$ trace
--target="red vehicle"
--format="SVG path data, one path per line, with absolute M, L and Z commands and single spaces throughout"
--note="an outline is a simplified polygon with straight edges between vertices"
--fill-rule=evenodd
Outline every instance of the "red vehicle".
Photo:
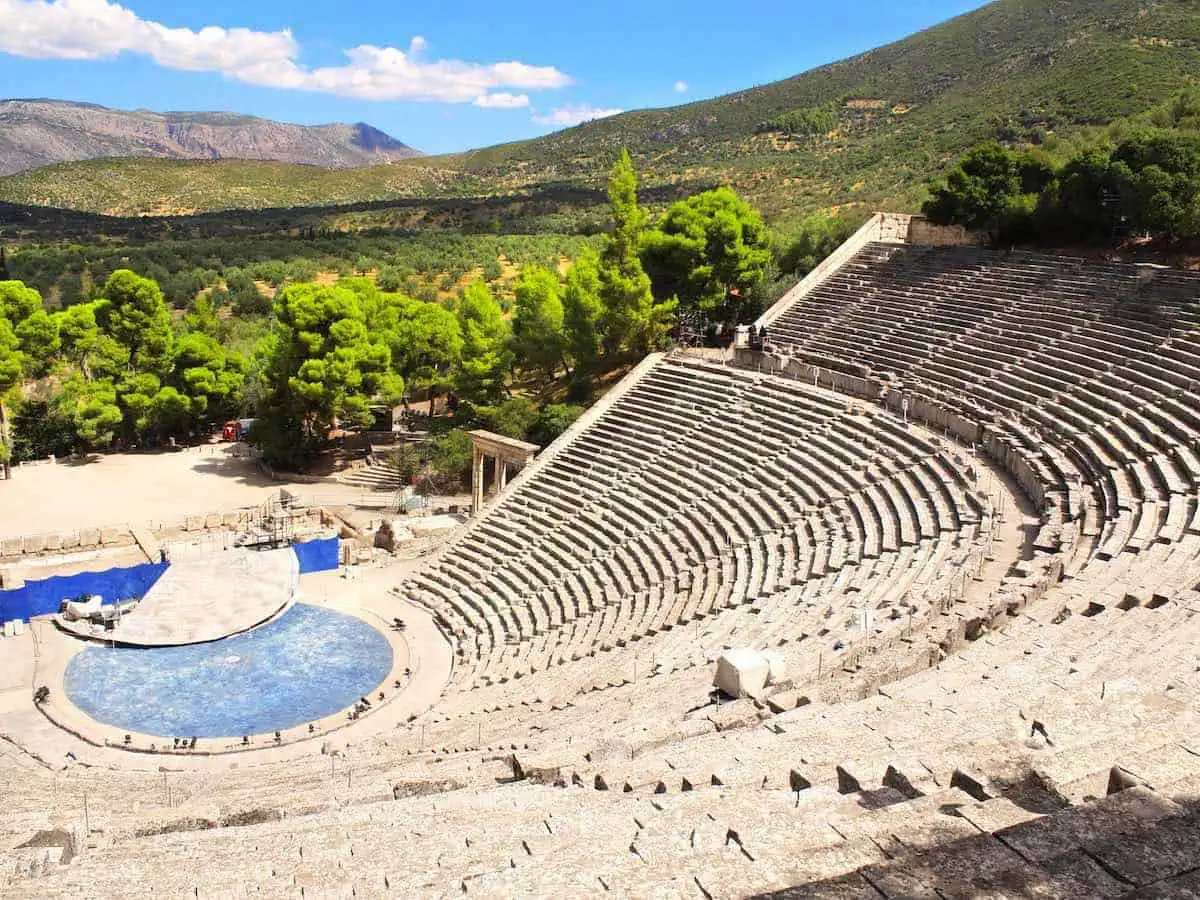
M 225 423 L 222 428 L 222 440 L 234 442 L 244 440 L 248 437 L 251 426 L 257 421 L 255 418 L 245 418 L 237 420 L 231 420 Z

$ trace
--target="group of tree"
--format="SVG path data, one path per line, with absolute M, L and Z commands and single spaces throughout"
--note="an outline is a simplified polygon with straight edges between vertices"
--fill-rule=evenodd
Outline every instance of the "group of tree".
M 806 275 L 856 232 L 867 221 L 868 213 L 859 209 L 830 214 L 819 211 L 807 215 L 794 228 L 782 236 L 777 253 L 777 264 L 786 281 Z
M 1143 128 L 1114 141 L 1087 148 L 1060 162 L 1040 149 L 1013 149 L 992 141 L 971 149 L 943 180 L 935 184 L 923 212 L 937 224 L 957 224 L 988 231 L 999 242 L 1080 243 L 1115 243 L 1124 239 L 1148 237 L 1171 243 L 1200 238 L 1200 131 L 1190 128 Z
M 391 454 L 391 462 L 396 473 L 398 485 L 411 484 L 430 493 L 453 493 L 469 487 L 473 457 L 473 444 L 463 424 L 450 421 L 439 424 L 454 426 L 436 430 L 430 439 L 420 444 L 404 443 Z M 584 412 L 583 406 L 553 402 L 540 404 L 526 396 L 516 395 L 493 407 L 474 407 L 471 412 L 471 426 L 484 428 L 516 439 L 530 441 L 543 448 L 568 429 Z
M 636 176 L 629 156 L 624 150 L 611 171 L 608 188 L 611 222 L 598 253 L 585 247 L 563 279 L 557 272 L 536 265 L 523 268 L 515 287 L 512 346 L 522 365 L 549 378 L 560 372 L 583 379 L 618 367 L 662 346 L 674 325 L 676 312 L 695 312 L 711 322 L 733 324 L 751 319 L 763 302 L 757 291 L 776 267 L 769 232 L 756 211 L 727 187 L 706 191 L 672 205 L 653 226 L 638 202 Z
M 614 168 L 610 189 L 614 225 L 600 253 L 583 251 L 564 279 L 556 268 L 535 264 L 523 266 L 515 286 L 511 318 L 485 279 L 470 281 L 452 308 L 381 290 L 371 279 L 344 279 L 331 286 L 302 284 L 285 287 L 275 298 L 275 327 L 263 350 L 260 433 L 267 457 L 283 465 L 301 465 L 322 447 L 334 426 L 352 427 L 370 424 L 372 404 L 390 405 L 415 392 L 452 392 L 463 408 L 463 417 L 485 423 L 514 416 L 511 389 L 516 371 L 539 382 L 584 373 L 591 376 L 661 346 L 669 331 L 675 300 L 657 301 L 638 252 L 646 219 L 637 202 L 635 176 L 627 153 Z M 496 426 L 522 438 L 535 426 L 532 419 L 521 427 Z
M 597 378 L 634 362 L 667 342 L 677 310 L 693 311 L 715 321 L 734 322 L 754 313 L 755 292 L 775 267 L 768 231 L 755 211 L 728 188 L 713 190 L 677 203 L 652 224 L 638 201 L 636 176 L 628 153 L 621 152 L 608 183 L 610 225 L 595 245 L 582 244 L 569 267 L 558 257 L 523 264 L 507 298 L 486 277 L 504 269 L 498 264 L 448 299 L 411 297 L 400 270 L 345 276 L 330 284 L 286 280 L 269 300 L 247 270 L 194 269 L 180 276 L 179 298 L 194 293 L 180 313 L 155 280 L 121 267 L 87 298 L 58 309 L 20 281 L 0 282 L 0 397 L 18 409 L 15 443 L 22 458 L 73 449 L 143 446 L 204 432 L 237 415 L 255 414 L 264 455 L 276 465 L 300 469 L 329 444 L 333 433 L 370 425 L 379 409 L 423 397 L 452 396 L 458 423 L 546 443 L 571 424 L 581 408 L 556 402 L 536 403 L 513 389 L 519 385 L 550 397 L 563 393 L 585 400 Z M 464 464 L 462 435 L 445 438 L 432 455 L 451 468 Z M 262 323 L 247 330 L 248 318 Z
M 789 135 L 804 136 L 829 133 L 837 127 L 838 119 L 836 106 L 827 105 L 819 107 L 806 107 L 794 109 L 776 116 L 760 124 L 757 130 L 761 132 L 776 133 L 784 133 Z
M 497 287 L 511 275 L 501 260 L 516 268 L 532 263 L 551 265 L 574 256 L 593 239 L 571 235 L 477 235 L 367 230 L 331 230 L 313 238 L 305 228 L 296 234 L 272 234 L 229 237 L 197 236 L 182 228 L 151 241 L 73 243 L 59 240 L 49 233 L 44 244 L 26 238 L 6 250 L 8 275 L 0 274 L 0 280 L 16 279 L 39 291 L 49 307 L 57 309 L 94 299 L 112 272 L 125 268 L 158 282 L 169 305 L 183 310 L 201 293 L 210 294 L 218 306 L 228 305 L 237 316 L 266 315 L 271 311 L 270 292 L 289 284 L 313 280 L 320 272 L 345 277 L 374 274 L 382 287 L 432 301 L 446 283 L 451 289 L 474 273 Z
M 30 401 L 39 405 L 38 434 L 71 434 L 74 447 L 108 446 L 118 439 L 134 445 L 188 432 L 193 423 L 229 415 L 241 409 L 246 360 L 222 347 L 211 331 L 212 321 L 201 316 L 187 317 L 175 328 L 158 284 L 124 269 L 111 274 L 96 300 L 48 313 L 38 292 L 17 281 L 0 282 L 0 397 L 6 398 L 5 409 Z M 6 440 L 5 454 L 13 452 L 7 444 L 29 438 L 21 428 Z M 28 395 L 21 387 L 28 381 L 36 382 Z M 62 450 L 60 436 L 53 445 Z

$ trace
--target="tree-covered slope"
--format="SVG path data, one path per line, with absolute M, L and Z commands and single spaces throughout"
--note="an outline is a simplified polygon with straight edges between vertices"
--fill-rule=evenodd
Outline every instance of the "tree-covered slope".
M 911 207 L 924 197 L 924 181 L 972 144 L 989 137 L 1035 140 L 1142 112 L 1194 81 L 1200 69 L 1200 5 L 1193 0 L 998 0 L 988 6 L 891 45 L 772 84 L 680 107 L 627 113 L 533 140 L 442 157 L 408 160 L 347 174 L 307 171 L 304 190 L 293 190 L 285 166 L 270 176 L 247 181 L 245 171 L 231 164 L 207 164 L 207 188 L 189 183 L 200 167 L 185 163 L 149 181 L 129 163 L 111 162 L 101 177 L 82 179 L 77 166 L 60 166 L 0 179 L 0 200 L 126 213 L 253 207 L 387 198 L 392 196 L 512 192 L 551 182 L 597 185 L 621 146 L 629 147 L 646 184 L 730 182 L 772 216 L 851 203 Z M 408 170 L 412 177 L 397 186 L 398 172 Z
M 323 206 L 409 197 L 453 196 L 476 187 L 476 179 L 437 164 L 412 166 L 392 164 L 360 169 L 331 169 L 269 161 L 245 160 L 191 160 L 106 158 L 44 167 L 0 179 L 0 199 L 24 205 L 54 207 L 113 215 L 184 215 L 219 210 Z

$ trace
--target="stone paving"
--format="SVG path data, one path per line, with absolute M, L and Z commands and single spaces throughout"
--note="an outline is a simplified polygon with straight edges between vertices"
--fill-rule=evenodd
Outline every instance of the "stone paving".
M 45 532 L 99 528 L 121 523 L 139 526 L 151 523 L 182 521 L 189 516 L 256 506 L 283 488 L 305 495 L 317 494 L 330 505 L 351 504 L 373 493 L 329 479 L 308 482 L 274 481 L 264 474 L 253 459 L 239 455 L 232 444 L 212 444 L 173 452 L 94 455 L 83 461 L 64 461 L 57 464 L 15 468 L 12 479 L 0 482 L 0 540 Z

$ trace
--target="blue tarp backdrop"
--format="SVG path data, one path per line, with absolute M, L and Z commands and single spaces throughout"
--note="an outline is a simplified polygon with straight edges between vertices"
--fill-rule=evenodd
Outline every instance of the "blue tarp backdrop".
M 336 536 L 332 538 L 301 542 L 293 544 L 293 549 L 299 561 L 299 571 L 301 575 L 316 572 L 337 569 L 339 561 L 339 540 Z
M 167 563 L 148 563 L 126 568 L 115 568 L 100 572 L 87 572 L 27 581 L 23 587 L 0 592 L 0 621 L 19 619 L 27 621 L 33 616 L 57 612 L 63 600 L 80 596 L 98 594 L 109 604 L 122 600 L 142 597 L 167 568 Z

